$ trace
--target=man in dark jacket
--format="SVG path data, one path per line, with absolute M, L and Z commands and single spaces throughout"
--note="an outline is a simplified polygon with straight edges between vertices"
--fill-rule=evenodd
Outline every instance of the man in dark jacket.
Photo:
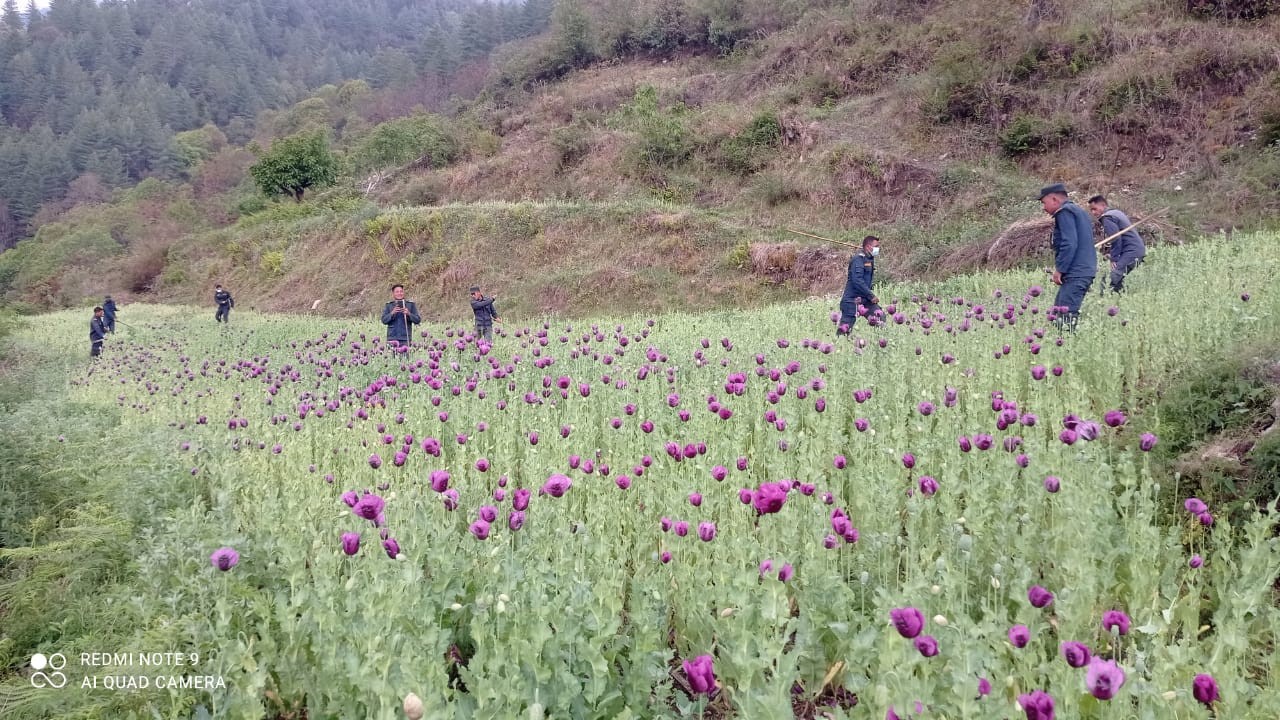
M 414 302 L 405 300 L 405 294 L 403 285 L 397 284 L 392 287 L 393 300 L 385 304 L 381 318 L 381 322 L 387 326 L 387 339 L 389 343 L 405 346 L 409 344 L 411 336 L 411 326 L 422 322 Z
M 1078 320 L 1081 305 L 1097 273 L 1097 252 L 1093 244 L 1092 220 L 1086 211 L 1068 199 L 1068 194 L 1064 184 L 1058 183 L 1043 188 L 1038 198 L 1044 211 L 1055 219 L 1051 245 L 1055 256 L 1053 281 L 1059 288 L 1055 301 L 1059 327 L 1074 328 Z
M 491 297 L 487 298 L 483 295 L 479 286 L 471 286 L 470 290 L 471 298 L 471 305 L 475 318 L 476 334 L 482 337 L 487 341 L 492 342 L 492 326 L 494 322 L 501 322 L 493 303 L 496 298 Z
M 110 295 L 106 295 L 103 303 L 104 317 L 104 326 L 108 332 L 114 333 L 116 319 L 117 307 L 114 301 Z
M 879 310 L 878 299 L 872 291 L 872 286 L 875 267 L 875 258 L 879 253 L 880 241 L 877 237 L 868 235 L 863 240 L 861 250 L 853 255 L 848 266 L 846 285 L 840 303 L 841 315 L 837 329 L 837 335 L 844 335 L 849 333 L 859 314 L 867 315 L 872 319 Z
M 1117 293 L 1123 292 L 1123 278 L 1141 263 L 1145 255 L 1145 244 L 1125 213 L 1117 209 L 1110 208 L 1105 196 L 1096 195 L 1088 201 L 1090 213 L 1099 220 L 1105 238 L 1119 234 L 1111 241 L 1110 258 L 1110 288 Z
M 94 314 L 89 325 L 89 336 L 91 343 L 91 358 L 100 357 L 105 336 L 107 331 L 104 319 L 104 308 L 100 306 L 94 308 Z
M 218 283 L 215 287 L 215 293 L 214 298 L 217 305 L 217 311 L 214 318 L 218 322 L 225 322 L 229 324 L 229 315 L 230 309 L 234 307 L 234 301 L 231 294 Z

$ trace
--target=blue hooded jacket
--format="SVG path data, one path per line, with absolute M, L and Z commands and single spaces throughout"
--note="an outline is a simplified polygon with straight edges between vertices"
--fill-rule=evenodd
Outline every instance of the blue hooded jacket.
M 1055 257 L 1055 269 L 1065 277 L 1076 278 L 1095 277 L 1097 272 L 1097 251 L 1093 244 L 1092 218 L 1084 209 L 1067 199 L 1053 216 L 1054 222 L 1052 245 Z

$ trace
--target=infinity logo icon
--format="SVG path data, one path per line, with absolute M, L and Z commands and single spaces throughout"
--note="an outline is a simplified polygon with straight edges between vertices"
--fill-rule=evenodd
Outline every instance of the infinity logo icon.
M 30 678 L 32 686 L 36 688 L 50 688 L 59 689 L 65 686 L 68 681 L 67 676 L 60 671 L 66 666 L 66 657 L 60 653 L 55 653 L 47 657 L 43 654 L 38 653 L 32 656 L 30 663 L 34 671 Z

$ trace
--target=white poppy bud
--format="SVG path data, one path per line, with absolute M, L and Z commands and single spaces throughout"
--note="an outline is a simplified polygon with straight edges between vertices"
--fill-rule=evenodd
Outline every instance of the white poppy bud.
M 940 615 L 935 615 L 933 619 L 934 623 L 940 626 L 947 626 L 949 622 L 945 616 L 938 614 Z
M 424 706 L 422 701 L 415 693 L 410 693 L 404 698 L 403 705 L 403 709 L 406 715 L 409 720 L 420 720 L 424 715 Z

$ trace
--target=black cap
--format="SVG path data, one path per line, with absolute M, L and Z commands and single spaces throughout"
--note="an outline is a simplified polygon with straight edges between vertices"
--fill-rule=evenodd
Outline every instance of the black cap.
M 469 292 L 474 293 L 476 292 L 480 292 L 481 289 L 479 285 L 474 285 L 469 288 Z
M 1066 186 L 1062 183 L 1056 183 L 1042 188 L 1038 194 L 1037 201 L 1041 200 L 1046 196 L 1052 194 L 1058 194 L 1067 195 L 1068 193 Z

